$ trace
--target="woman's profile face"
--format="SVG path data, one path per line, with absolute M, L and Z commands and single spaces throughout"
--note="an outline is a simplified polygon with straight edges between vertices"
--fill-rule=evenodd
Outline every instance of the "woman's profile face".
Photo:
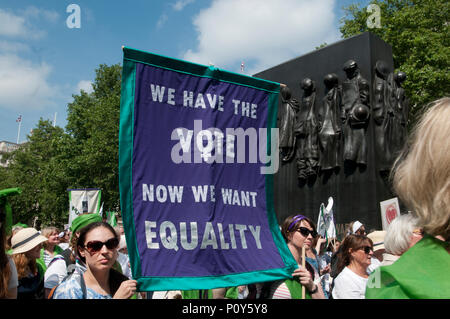
M 90 249 L 91 246 L 99 246 L 99 244 L 108 242 L 108 241 L 116 239 L 116 236 L 108 228 L 102 227 L 97 227 L 88 232 L 85 237 L 84 248 L 79 247 L 80 255 L 85 258 L 86 264 L 90 269 L 95 270 L 101 270 L 110 269 L 114 263 L 117 257 L 117 246 L 114 248 L 108 248 L 106 244 L 101 245 L 100 250 Z
M 366 268 L 371 265 L 371 259 L 374 253 L 373 251 L 373 247 L 369 243 L 365 243 L 363 246 L 355 250 L 351 250 L 351 260 L 355 261 L 357 263 Z M 370 250 L 367 252 L 363 249 L 366 247 L 370 247 Z
M 60 240 L 59 235 L 57 231 L 55 231 L 51 233 L 48 237 L 48 242 L 49 244 L 53 244 L 56 245 L 60 243 Z

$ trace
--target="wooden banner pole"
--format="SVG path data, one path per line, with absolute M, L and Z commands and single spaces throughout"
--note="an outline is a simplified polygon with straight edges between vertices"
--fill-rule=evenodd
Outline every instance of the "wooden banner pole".
M 305 269 L 305 249 L 306 248 L 302 247 L 302 268 Z M 306 295 L 305 287 L 306 286 L 302 285 L 302 299 L 305 299 Z

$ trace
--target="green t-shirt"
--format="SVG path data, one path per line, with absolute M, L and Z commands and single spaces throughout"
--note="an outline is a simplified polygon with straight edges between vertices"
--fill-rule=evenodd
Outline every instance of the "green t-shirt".
M 379 267 L 369 278 L 366 290 L 366 299 L 446 299 L 450 298 L 450 278 L 449 274 L 450 266 L 450 255 L 447 250 L 449 244 L 427 235 L 407 251 L 392 265 Z
M 291 295 L 291 299 L 302 299 L 302 286 L 298 280 L 294 279 L 288 279 L 283 283 L 285 283 Z M 310 294 L 306 288 L 305 291 L 305 299 L 312 299 Z

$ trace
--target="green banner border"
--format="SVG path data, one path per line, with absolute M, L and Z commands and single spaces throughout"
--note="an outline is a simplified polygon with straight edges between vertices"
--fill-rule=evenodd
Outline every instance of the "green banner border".
M 265 179 L 267 214 L 269 225 L 273 238 L 285 267 L 219 276 L 189 277 L 148 277 L 142 276 L 141 262 L 138 249 L 135 230 L 132 188 L 132 172 L 134 116 L 134 109 L 136 70 L 136 63 L 142 63 L 153 66 L 196 76 L 217 79 L 221 81 L 254 88 L 270 92 L 268 104 L 268 154 L 270 150 L 270 129 L 276 127 L 278 104 L 279 83 L 264 80 L 180 60 L 170 58 L 146 52 L 124 47 L 120 117 L 119 144 L 119 182 L 122 216 L 132 269 L 133 278 L 137 280 L 140 291 L 170 290 L 211 289 L 221 287 L 227 287 L 290 278 L 293 271 L 297 268 L 297 264 L 291 254 L 279 230 L 274 207 L 273 196 L 273 175 L 266 175 Z

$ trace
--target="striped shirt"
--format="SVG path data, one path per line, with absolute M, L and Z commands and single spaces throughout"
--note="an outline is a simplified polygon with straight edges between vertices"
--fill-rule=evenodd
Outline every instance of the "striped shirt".
M 271 287 L 270 294 L 270 299 L 292 299 L 290 292 L 287 286 L 282 279 L 278 281 L 274 282 Z

